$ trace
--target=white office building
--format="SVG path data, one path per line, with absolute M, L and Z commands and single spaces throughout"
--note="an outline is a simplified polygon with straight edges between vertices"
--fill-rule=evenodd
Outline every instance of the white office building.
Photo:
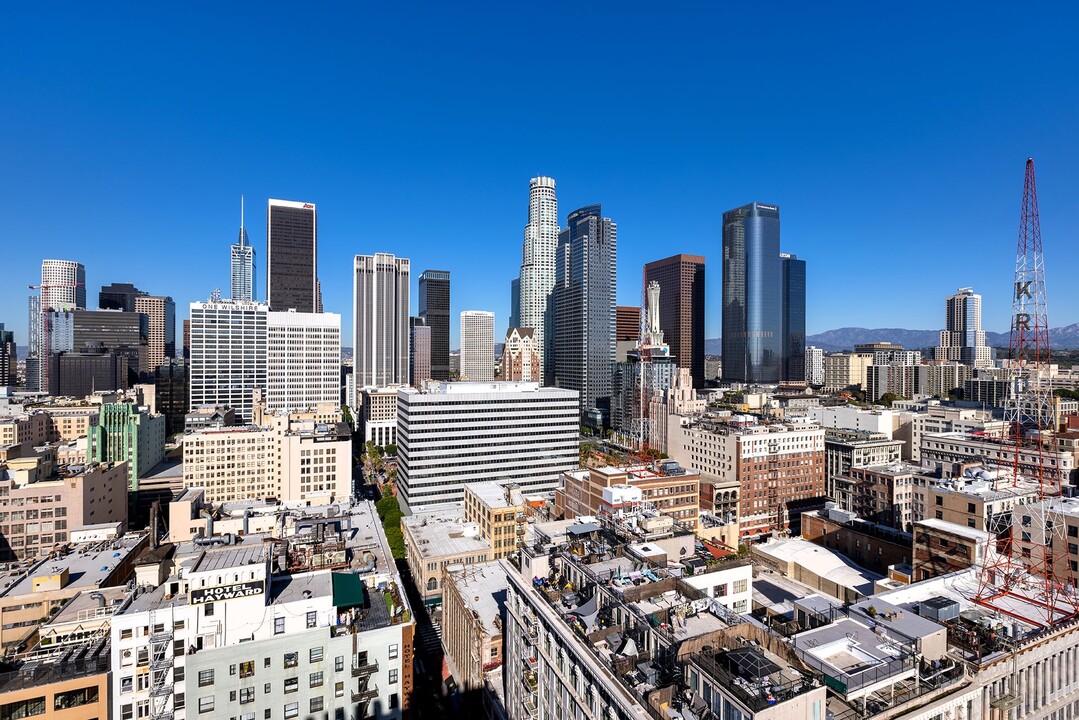
M 561 473 L 578 467 L 579 399 L 576 391 L 541 386 L 533 382 L 452 383 L 426 384 L 424 393 L 398 391 L 398 488 L 401 498 L 413 509 L 449 502 L 462 502 L 464 484 L 477 481 L 515 482 L 526 492 L 554 491 Z
M 494 381 L 494 313 L 485 311 L 463 311 L 460 315 L 460 342 L 461 346 L 460 367 L 460 376 L 462 380 L 475 381 Z
M 823 385 L 825 381 L 824 362 L 824 353 L 822 349 L 814 346 L 807 346 L 805 350 L 805 361 L 806 379 L 809 384 L 815 386 Z
M 377 253 L 373 255 L 356 255 L 354 259 L 353 352 L 357 388 L 409 383 L 409 336 L 410 260 L 387 253 Z
M 235 412 L 237 420 L 250 421 L 253 413 L 253 391 L 257 388 L 265 389 L 267 385 L 267 335 L 268 307 L 264 304 L 225 300 L 211 300 L 206 302 L 193 302 L 190 306 L 190 358 L 189 381 L 190 404 L 192 408 L 204 405 L 231 407 Z
M 339 404 L 340 397 L 341 353 L 341 315 L 333 313 L 302 313 L 290 312 L 268 312 L 267 317 L 267 382 L 265 396 L 268 411 L 290 411 L 306 409 L 322 403 Z

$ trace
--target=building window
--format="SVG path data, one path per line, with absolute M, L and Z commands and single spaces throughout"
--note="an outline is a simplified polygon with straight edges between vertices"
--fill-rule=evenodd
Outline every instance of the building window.
M 214 617 L 214 603 L 207 603 L 203 605 L 204 611 L 204 617 Z
M 120 691 L 122 693 L 128 693 L 132 692 L 133 684 L 133 679 L 131 676 L 121 677 L 120 686 L 121 684 Z
M 393 710 L 398 708 L 399 702 L 398 693 L 391 693 L 389 700 L 389 709 Z
M 211 669 L 199 671 L 198 678 L 198 686 L 201 687 L 210 686 L 214 684 L 214 670 Z
M 398 658 L 399 647 L 398 644 L 390 644 L 389 647 L 389 656 L 388 654 L 389 659 L 394 659 Z
M 389 684 L 394 684 L 398 682 L 398 670 L 395 668 L 391 668 L 388 672 L 389 679 L 388 680 Z
M 298 690 L 298 678 L 286 678 L 284 682 L 284 693 L 287 694 L 299 691 Z
M 298 663 L 298 653 L 296 652 L 284 653 L 284 668 L 292 668 L 297 667 Z
M 133 704 L 128 703 L 121 706 L 121 720 L 133 720 L 133 715 L 134 713 Z M 40 700 L 42 709 L 39 714 L 44 712 L 44 696 Z
M 321 712 L 324 708 L 324 702 L 322 697 L 316 697 L 310 699 L 310 712 Z
M 321 670 L 310 674 L 309 679 L 309 687 L 313 688 L 322 686 L 324 681 L 324 674 Z
M 732 585 L 733 593 L 737 594 L 746 592 L 748 588 L 748 581 L 745 579 L 741 579 L 739 580 L 735 580 Z
M 214 711 L 215 703 L 215 697 L 213 696 L 200 698 L 198 702 L 198 710 L 199 714 Z
M 239 700 L 240 704 L 246 704 L 254 701 L 254 687 L 248 687 L 239 689 Z
M 290 703 L 284 706 L 284 718 L 288 719 L 298 717 L 298 702 L 293 702 L 295 703 Z
M 324 656 L 324 650 L 322 646 L 318 646 L 320 647 L 311 648 L 309 652 L 309 662 L 313 663 L 322 661 Z
M 335 659 L 335 672 L 342 672 L 344 669 L 344 656 L 337 656 Z
M 311 628 L 316 628 L 317 614 L 315 611 L 310 611 L 306 613 L 306 627 L 310 629 Z
M 285 631 L 285 617 L 278 617 L 274 619 L 274 634 L 283 634 Z

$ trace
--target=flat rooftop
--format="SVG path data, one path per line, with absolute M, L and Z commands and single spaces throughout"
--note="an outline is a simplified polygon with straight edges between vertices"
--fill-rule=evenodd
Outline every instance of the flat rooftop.
M 873 594 L 875 582 L 884 577 L 860 567 L 838 552 L 816 545 L 800 538 L 792 538 L 771 541 L 756 547 L 754 551 L 771 557 L 783 563 L 793 563 L 809 570 L 816 575 L 844 587 L 852 589 L 866 596 Z
M 420 557 L 441 557 L 490 550 L 490 543 L 480 537 L 478 527 L 473 523 L 465 523 L 461 511 L 458 510 L 409 516 L 402 518 L 402 523 L 414 542 Z
M 61 558 L 45 559 L 31 566 L 29 570 L 8 571 L 0 575 L 0 597 L 16 597 L 33 593 L 33 578 L 61 573 L 66 568 L 69 574 L 69 582 L 65 589 L 76 588 L 97 588 L 101 583 L 105 582 L 118 566 L 123 563 L 145 537 L 145 533 L 139 534 L 129 532 L 118 539 L 74 545 L 72 552 Z
M 473 494 L 485 505 L 489 508 L 494 509 L 516 507 L 507 502 L 506 496 L 506 492 L 503 486 L 493 481 L 483 481 L 481 482 L 467 483 L 465 487 Z
M 958 536 L 978 542 L 983 542 L 988 543 L 994 536 L 989 532 L 934 518 L 928 518 L 914 522 L 916 527 L 921 526 Z
M 262 563 L 266 561 L 268 555 L 266 543 L 246 543 L 239 546 L 224 546 L 217 548 L 208 548 L 186 572 L 190 573 L 213 572 Z
M 90 617 L 114 614 L 120 608 L 124 607 L 127 601 L 134 594 L 125 586 L 96 589 L 86 589 L 81 591 L 63 606 L 60 612 L 41 626 L 42 630 L 50 626 L 82 621 Z M 104 599 L 103 607 L 98 599 L 91 596 L 100 593 Z
M 501 634 L 501 623 L 495 624 L 496 618 L 501 618 L 505 605 L 508 584 L 506 572 L 497 561 L 465 566 L 450 572 L 449 577 L 464 599 L 466 605 L 475 612 L 485 631 L 492 636 Z

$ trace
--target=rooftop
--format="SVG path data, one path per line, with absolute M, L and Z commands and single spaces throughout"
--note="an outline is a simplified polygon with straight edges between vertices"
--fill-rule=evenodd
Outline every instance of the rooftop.
M 850 561 L 842 554 L 814 544 L 800 538 L 773 540 L 755 547 L 754 551 L 774 558 L 785 564 L 792 563 L 805 568 L 818 576 L 867 596 L 873 593 L 875 582 L 883 577 L 864 569 Z
M 513 505 L 507 502 L 507 494 L 504 486 L 494 481 L 471 482 L 465 485 L 466 491 L 471 493 L 476 496 L 478 500 L 490 509 L 500 509 L 505 508 L 516 507 L 519 505 Z
M 0 597 L 16 597 L 33 593 L 33 578 L 57 574 L 66 569 L 70 575 L 66 588 L 96 588 L 108 579 L 115 570 L 145 539 L 145 534 L 129 533 L 118 539 L 75 545 L 70 552 L 62 557 L 47 557 L 26 570 L 10 571 L 0 574 Z
M 981 543 L 987 543 L 995 537 L 989 532 L 934 518 L 928 518 L 915 522 L 915 528 L 920 527 L 925 527 L 965 538 Z M 1079 510 L 1079 504 L 1077 504 L 1077 510 Z
M 502 630 L 501 617 L 505 606 L 507 582 L 506 570 L 496 561 L 453 568 L 449 575 L 450 580 L 454 583 L 468 607 L 475 611 L 478 619 L 487 633 L 492 636 L 501 634 Z
M 460 509 L 409 516 L 402 518 L 405 531 L 413 540 L 420 557 L 440 557 L 478 552 L 490 549 L 490 543 L 480 537 L 478 527 L 473 523 L 465 523 Z

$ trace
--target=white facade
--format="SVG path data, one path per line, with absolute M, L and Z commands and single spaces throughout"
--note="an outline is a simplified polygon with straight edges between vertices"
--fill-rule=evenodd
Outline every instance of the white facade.
M 373 255 L 356 255 L 354 259 L 353 331 L 353 361 L 357 387 L 409 384 L 409 318 L 410 296 L 410 260 L 387 253 L 377 253 Z
M 267 382 L 264 395 L 268 412 L 302 410 L 324 403 L 339 404 L 341 367 L 341 315 L 333 313 L 303 313 L 291 312 L 268 312 L 267 317 Z
M 194 302 L 190 304 L 190 361 L 189 380 L 190 406 L 194 408 L 202 405 L 225 406 L 234 409 L 238 420 L 251 421 L 253 410 L 253 392 L 256 388 L 265 389 L 267 384 L 267 339 L 268 305 L 252 302 L 212 301 Z
M 460 342 L 461 346 L 460 367 L 460 375 L 462 380 L 482 382 L 494 380 L 494 313 L 485 311 L 463 311 L 460 315 Z
M 753 569 L 752 564 L 747 562 L 743 565 L 728 567 L 706 573 L 684 576 L 683 580 L 688 584 L 702 591 L 728 610 L 738 614 L 746 613 L 752 611 L 752 583 Z
M 79 262 L 64 260 L 47 259 L 42 261 L 41 272 L 40 306 L 41 312 L 50 309 L 64 310 L 86 308 L 85 267 Z
M 940 332 L 940 345 L 934 349 L 934 359 L 959 362 L 977 368 L 992 367 L 992 349 L 986 345 L 985 334 L 982 328 L 982 296 L 974 293 L 972 288 L 960 288 L 955 295 L 946 298 L 946 328 Z
M 899 414 L 890 410 L 876 408 L 872 409 L 849 405 L 840 406 L 826 407 L 819 406 L 809 408 L 808 413 L 810 420 L 824 428 L 830 428 L 883 433 L 889 439 L 893 438 L 893 433 L 899 426 Z
M 238 242 L 230 247 L 230 259 L 231 299 L 241 301 L 255 301 L 255 251 L 249 242 L 247 232 L 241 220 Z
M 578 392 L 541 386 L 537 383 L 513 382 L 428 384 L 426 393 L 398 391 L 398 488 L 401 496 L 411 508 L 463 500 L 463 484 L 480 480 L 517 483 L 525 493 L 555 490 L 560 473 L 578 467 Z
M 555 258 L 559 236 L 558 209 L 554 178 L 540 176 L 530 180 L 528 223 L 525 227 L 520 275 L 519 306 L 516 317 L 520 327 L 532 328 L 535 332 L 536 348 L 542 363 L 545 356 L 546 321 L 548 301 L 555 282 Z
M 816 386 L 823 385 L 825 380 L 824 365 L 824 353 L 822 349 L 814 346 L 807 346 L 805 350 L 805 359 L 806 379 L 809 384 Z

